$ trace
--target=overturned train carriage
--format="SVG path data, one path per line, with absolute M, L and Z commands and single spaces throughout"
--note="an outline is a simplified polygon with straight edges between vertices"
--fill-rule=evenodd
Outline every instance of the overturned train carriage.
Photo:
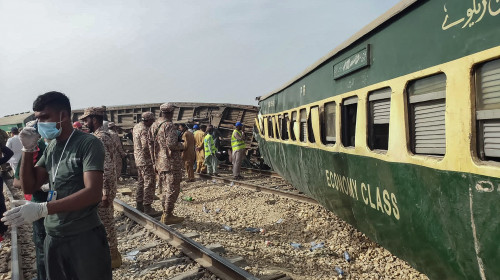
M 256 121 L 259 148 L 267 163 L 292 184 L 318 201 L 371 238 L 433 279 L 497 279 L 500 274 L 500 247 L 497 240 L 500 234 L 500 90 L 500 3 L 496 1 L 445 0 L 413 1 L 401 2 L 283 87 L 259 99 L 260 113 Z
M 220 144 L 221 150 L 231 153 L 231 137 L 235 122 L 243 122 L 249 162 L 257 164 L 258 160 L 258 148 L 252 132 L 255 119 L 258 113 L 258 107 L 249 105 L 226 104 L 216 103 L 202 103 L 172 102 L 175 107 L 173 123 L 186 123 L 191 129 L 194 124 L 211 124 L 218 129 L 222 139 Z M 135 167 L 133 153 L 133 142 L 125 136 L 130 129 L 141 119 L 141 113 L 151 111 L 158 117 L 161 103 L 155 103 L 153 104 L 146 104 L 115 106 L 110 106 L 106 108 L 107 120 L 113 122 L 119 127 L 120 133 L 124 147 L 128 154 L 127 159 L 128 165 L 121 171 L 129 175 L 137 175 L 137 171 Z M 83 110 L 73 110 L 72 121 L 77 121 L 80 116 L 83 115 Z

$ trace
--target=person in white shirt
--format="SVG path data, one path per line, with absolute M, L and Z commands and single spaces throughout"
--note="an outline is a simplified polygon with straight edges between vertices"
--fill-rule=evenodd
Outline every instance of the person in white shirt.
M 7 140 L 6 146 L 11 150 L 15 153 L 14 154 L 8 162 L 10 165 L 14 173 L 15 173 L 18 163 L 20 160 L 22 153 L 21 148 L 22 150 L 23 146 L 19 138 L 19 131 L 17 127 L 12 127 L 11 129 L 11 133 L 13 136 Z

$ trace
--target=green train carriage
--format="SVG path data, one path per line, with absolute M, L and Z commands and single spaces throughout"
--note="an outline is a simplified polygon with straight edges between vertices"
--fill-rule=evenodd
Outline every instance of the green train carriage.
M 267 163 L 286 179 L 371 238 L 433 279 L 496 279 L 500 273 L 500 247 L 496 241 L 500 234 L 500 126 L 500 4 L 497 0 L 466 0 L 454 1 L 435 0 L 431 1 L 403 1 L 376 20 L 283 87 L 259 99 L 260 113 L 256 121 L 259 148 Z

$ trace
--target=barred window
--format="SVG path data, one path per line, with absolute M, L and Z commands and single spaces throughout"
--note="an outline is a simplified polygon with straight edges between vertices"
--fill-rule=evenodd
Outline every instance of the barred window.
M 324 105 L 324 115 L 322 127 L 322 136 L 323 144 L 327 145 L 330 144 L 335 144 L 336 140 L 336 122 L 335 124 L 336 118 L 335 120 L 336 114 L 336 103 L 334 102 L 330 102 L 325 104 Z
M 439 74 L 410 82 L 407 89 L 408 94 L 409 110 L 411 150 L 416 154 L 444 155 L 446 147 L 445 128 L 445 112 L 446 80 L 445 74 Z
M 357 116 L 358 97 L 354 96 L 344 100 L 342 106 L 342 127 L 341 125 L 342 133 L 342 142 L 345 147 L 354 147 L 355 145 L 356 120 Z
M 293 111 L 292 113 L 292 117 L 290 129 L 291 129 L 290 134 L 291 140 L 296 141 L 297 135 L 296 137 L 296 132 L 295 125 L 297 121 L 297 111 Z
M 267 117 L 268 131 L 268 137 L 270 138 L 274 138 L 274 134 L 273 127 L 272 117 L 270 116 Z
M 389 130 L 391 92 L 391 88 L 387 87 L 382 89 L 371 92 L 368 96 L 369 105 L 368 124 L 368 144 L 370 149 L 375 150 L 388 150 Z
M 500 161 L 500 58 L 483 64 L 476 68 L 476 107 L 477 135 L 478 155 L 481 160 L 489 160 Z
M 289 115 L 290 114 L 286 113 L 284 114 L 284 118 L 281 119 L 282 123 L 281 128 L 282 126 L 282 132 L 281 137 L 282 135 L 282 140 L 287 140 L 289 139 L 288 130 Z
M 300 142 L 306 142 L 307 136 L 307 116 L 306 109 L 301 109 L 300 112 Z

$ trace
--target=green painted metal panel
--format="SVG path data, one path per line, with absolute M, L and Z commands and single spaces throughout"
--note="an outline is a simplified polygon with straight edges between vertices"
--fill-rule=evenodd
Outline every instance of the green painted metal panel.
M 500 251 L 497 240 L 500 235 L 500 220 L 496 217 L 500 211 L 500 179 L 465 173 L 445 171 L 414 165 L 388 162 L 372 158 L 331 152 L 288 144 L 265 141 L 257 136 L 261 153 L 269 165 L 287 180 L 303 192 L 319 201 L 324 206 L 389 250 L 394 254 L 406 260 L 413 266 L 433 279 L 480 279 L 479 258 L 484 264 L 484 274 L 489 279 L 496 279 L 500 273 L 500 268 L 497 264 Z M 475 241 L 478 245 L 479 254 L 476 254 Z M 477 232 L 474 239 L 473 228 Z
M 278 112 L 332 96 L 364 87 L 376 83 L 420 70 L 500 45 L 500 3 L 495 0 L 480 1 L 462 0 L 451 1 L 441 0 L 419 1 L 413 6 L 398 15 L 341 52 L 307 75 L 280 92 L 260 102 L 263 114 Z M 334 65 L 352 56 L 362 48 L 370 44 L 370 65 L 364 68 L 334 80 L 333 73 Z M 305 94 L 300 90 L 305 84 L 306 88 Z M 460 24 L 450 25 L 463 18 Z M 461 27 L 468 22 L 467 26 Z

